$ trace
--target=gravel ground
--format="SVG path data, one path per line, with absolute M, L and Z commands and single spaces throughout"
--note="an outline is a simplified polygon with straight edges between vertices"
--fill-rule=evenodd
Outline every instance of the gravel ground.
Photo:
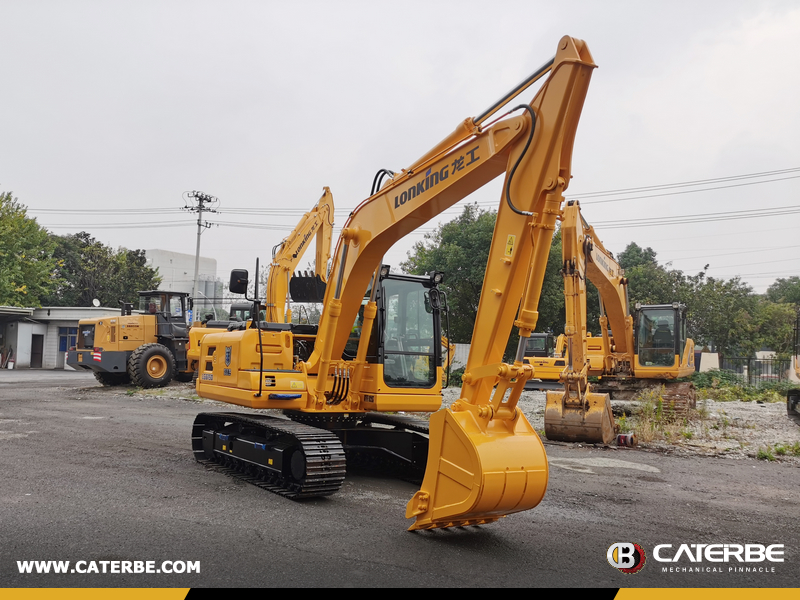
M 698 397 L 696 410 L 691 411 L 688 422 L 676 424 L 666 428 L 667 438 L 660 434 L 657 439 L 646 441 L 639 439 L 639 448 L 677 455 L 716 456 L 737 459 L 763 457 L 767 454 L 776 461 L 793 463 L 800 466 L 800 458 L 789 451 L 781 456 L 779 449 L 794 446 L 800 449 L 800 427 L 787 417 L 785 401 L 768 403 L 733 401 L 720 402 Z M 126 394 L 135 394 L 176 397 L 218 408 L 231 409 L 229 404 L 198 398 L 192 385 L 174 382 L 166 388 L 153 390 L 143 390 L 135 388 L 98 389 L 101 393 L 119 393 L 124 389 Z M 529 391 L 522 394 L 519 406 L 536 430 L 543 434 L 544 422 L 545 392 Z M 616 414 L 636 412 L 637 403 L 632 401 L 611 401 Z M 452 387 L 443 390 L 444 406 L 448 406 L 459 398 L 459 388 Z M 414 416 L 426 417 L 421 412 Z
M 735 459 L 758 457 L 759 450 L 771 449 L 775 460 L 800 464 L 800 456 L 792 456 L 790 451 L 783 456 L 775 453 L 775 447 L 800 445 L 800 427 L 787 417 L 785 401 L 769 403 L 734 401 L 719 402 L 698 397 L 696 410 L 691 411 L 687 424 L 680 423 L 666 429 L 671 439 L 656 439 L 645 443 L 640 440 L 639 446 L 644 449 L 675 454 L 722 456 Z M 524 392 L 518 404 L 536 430 L 542 432 L 544 428 L 545 392 Z M 611 401 L 615 413 L 635 412 L 638 405 L 635 401 Z M 444 389 L 445 406 L 457 399 L 459 389 Z

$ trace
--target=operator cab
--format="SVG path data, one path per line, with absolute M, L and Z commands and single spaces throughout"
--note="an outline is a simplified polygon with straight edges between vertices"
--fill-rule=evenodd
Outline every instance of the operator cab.
M 551 331 L 544 333 L 532 333 L 526 343 L 524 354 L 525 357 L 552 357 L 554 353 L 555 349 L 554 337 Z
M 686 306 L 677 302 L 669 305 L 635 305 L 634 326 L 636 331 L 635 340 L 635 352 L 638 356 L 639 365 L 643 367 L 675 367 L 677 355 L 679 366 L 682 362 L 687 338 L 686 327 Z
M 427 276 L 419 276 L 391 273 L 388 265 L 383 265 L 380 271 L 379 287 L 374 295 L 378 310 L 369 340 L 366 362 L 383 365 L 384 381 L 388 387 L 407 388 L 432 388 L 437 382 L 437 367 L 442 366 L 441 321 L 442 310 L 446 311 L 446 297 L 438 288 L 443 273 L 436 272 Z M 372 294 L 371 285 L 366 293 L 353 326 L 342 358 L 348 360 L 355 359 L 361 334 L 365 308 Z
M 442 366 L 442 337 L 441 314 L 447 312 L 445 294 L 438 289 L 443 273 L 437 272 L 424 276 L 392 274 L 389 265 L 381 265 L 379 285 L 374 294 L 378 310 L 372 328 L 367 349 L 366 363 L 383 365 L 384 381 L 389 388 L 432 388 L 438 384 L 437 368 Z M 262 331 L 291 331 L 293 339 L 295 361 L 307 361 L 313 352 L 318 330 L 316 324 L 276 323 L 261 321 L 257 325 Z M 364 310 L 373 294 L 371 283 L 363 299 L 341 358 L 352 362 L 356 359 L 364 318 Z M 244 269 L 231 272 L 230 292 L 244 294 L 249 275 Z M 236 328 L 256 328 L 256 323 L 251 321 Z
M 187 305 L 191 306 L 191 300 L 188 293 L 182 292 L 152 290 L 139 292 L 139 311 L 143 314 L 156 316 L 157 332 L 158 337 L 175 338 L 187 338 Z

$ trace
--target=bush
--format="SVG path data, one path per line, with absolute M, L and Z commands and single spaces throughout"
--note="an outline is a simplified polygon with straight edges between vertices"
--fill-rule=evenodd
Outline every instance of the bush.
M 786 392 L 796 386 L 790 381 L 766 381 L 757 386 L 750 386 L 743 377 L 735 372 L 715 369 L 705 372 L 692 374 L 691 380 L 697 389 L 697 393 L 699 397 L 711 399 L 719 402 L 740 400 L 745 401 L 779 402 L 784 401 Z

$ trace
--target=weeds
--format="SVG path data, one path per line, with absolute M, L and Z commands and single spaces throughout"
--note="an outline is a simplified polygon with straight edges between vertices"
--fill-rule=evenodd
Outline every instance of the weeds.
M 768 446 L 764 448 L 759 448 L 755 457 L 760 460 L 775 461 L 776 459 L 771 448 Z
M 637 436 L 641 442 L 647 443 L 657 439 L 679 439 L 686 425 L 686 420 L 678 415 L 671 405 L 665 403 L 663 397 L 664 387 L 656 388 L 651 388 L 641 391 L 637 397 L 639 404 L 629 424 L 625 423 Z
M 774 447 L 774 451 L 776 455 L 783 456 L 800 456 L 800 442 L 796 442 L 790 445 L 779 444 Z

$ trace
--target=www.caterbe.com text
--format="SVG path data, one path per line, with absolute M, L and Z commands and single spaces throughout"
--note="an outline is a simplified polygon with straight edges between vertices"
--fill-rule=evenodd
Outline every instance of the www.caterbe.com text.
M 81 560 L 74 563 L 70 561 L 17 561 L 18 572 L 22 574 L 76 574 L 169 574 L 200 573 L 200 561 L 163 561 L 159 563 L 155 561 L 108 561 L 104 560 L 92 561 Z

